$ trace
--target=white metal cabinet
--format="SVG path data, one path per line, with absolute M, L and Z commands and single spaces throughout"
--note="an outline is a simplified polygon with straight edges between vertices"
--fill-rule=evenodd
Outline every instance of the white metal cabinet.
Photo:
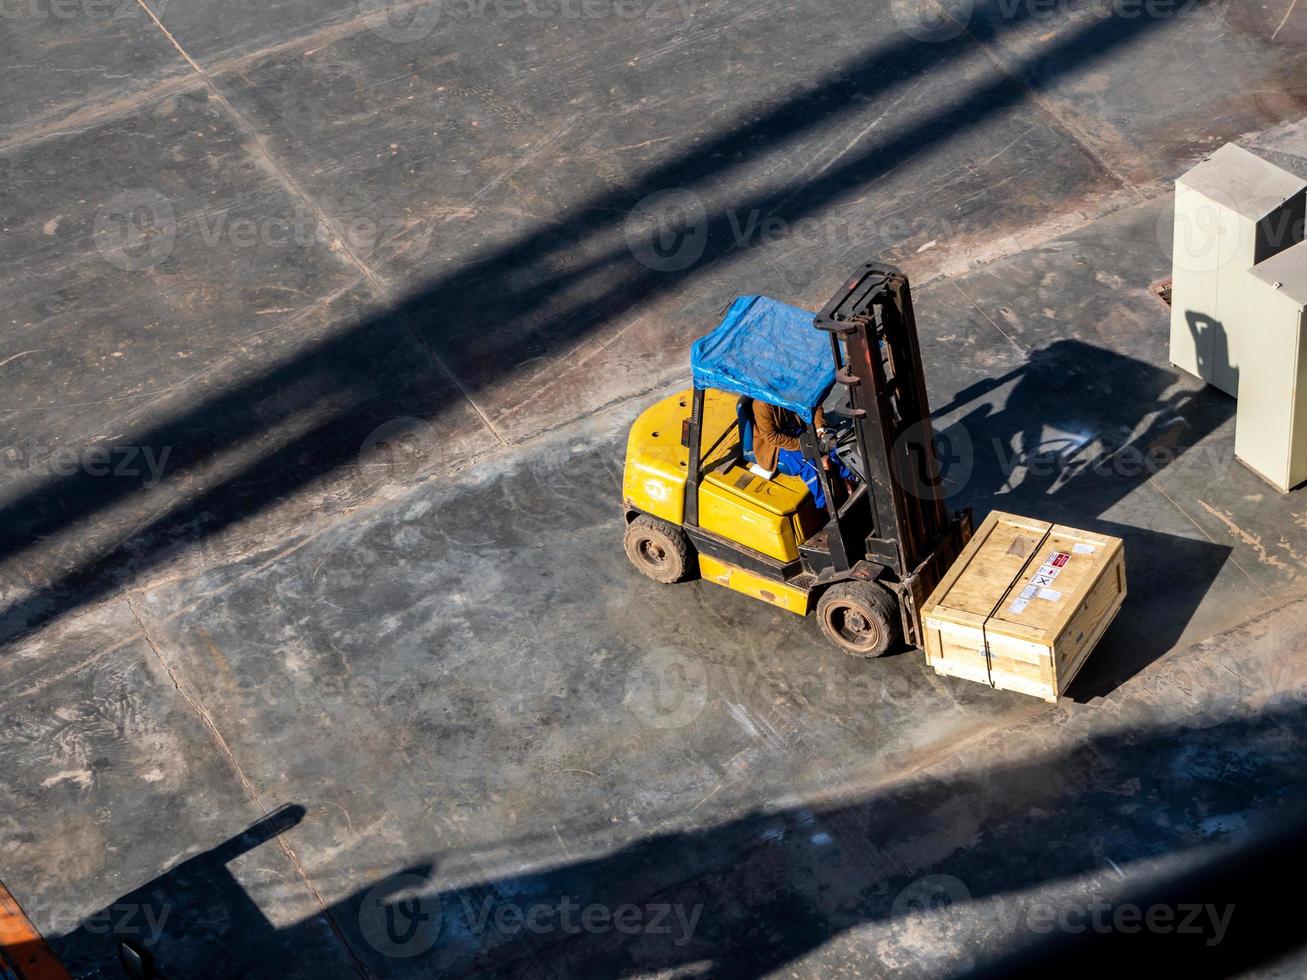
M 1235 457 L 1283 492 L 1307 480 L 1307 313 L 1307 242 L 1283 251 L 1247 272 L 1240 294 L 1249 325 L 1242 339 L 1235 440 Z
M 1231 395 L 1238 395 L 1242 337 L 1252 321 L 1239 300 L 1245 271 L 1302 240 L 1304 209 L 1307 205 L 1307 182 L 1233 144 L 1227 144 L 1176 182 L 1170 359 L 1176 366 L 1203 379 Z

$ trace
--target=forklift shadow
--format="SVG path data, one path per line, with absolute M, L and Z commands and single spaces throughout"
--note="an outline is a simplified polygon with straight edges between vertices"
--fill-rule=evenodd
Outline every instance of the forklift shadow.
M 1233 551 L 1229 546 L 1157 530 L 1158 525 L 1182 528 L 1189 523 L 1166 497 L 1144 486 L 1183 460 L 1186 467 L 1208 465 L 1213 447 L 1201 443 L 1234 414 L 1235 402 L 1211 387 L 1192 388 L 1179 375 L 1138 359 L 1069 338 L 1033 351 L 1026 363 L 1004 375 L 965 388 L 934 414 L 944 488 L 950 507 L 971 506 L 977 523 L 995 509 L 1121 537 L 1125 540 L 1128 595 L 1122 610 L 1068 693 L 1076 699 L 1105 695 L 1176 646 Z M 1217 450 L 1225 460 L 1232 448 L 1223 444 Z

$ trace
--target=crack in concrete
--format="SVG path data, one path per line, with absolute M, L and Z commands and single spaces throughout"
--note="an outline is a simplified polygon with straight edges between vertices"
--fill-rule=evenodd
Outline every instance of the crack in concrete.
M 1275 41 L 1281 31 L 1288 22 L 1297 5 L 1298 0 L 1292 0 L 1284 17 L 1271 36 L 1271 41 Z

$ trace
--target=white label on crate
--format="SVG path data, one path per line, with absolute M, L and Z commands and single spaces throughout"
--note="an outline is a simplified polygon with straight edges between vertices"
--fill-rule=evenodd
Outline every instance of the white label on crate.
M 1037 573 L 1032 577 L 1031 581 L 1034 586 L 1041 587 L 1051 586 L 1054 582 L 1054 577 Z
M 1032 585 L 1028 585 L 1020 592 L 1020 598 L 1028 600 L 1035 597 L 1037 591 L 1036 587 Z
M 1059 591 L 1048 588 L 1042 588 L 1038 590 L 1038 597 L 1042 599 L 1054 602 L 1062 600 L 1063 594 Z
M 1038 574 L 1051 579 L 1057 577 L 1063 569 L 1059 567 L 1050 565 L 1044 565 L 1039 569 Z
M 1013 613 L 1018 614 L 1024 611 L 1027 607 L 1030 600 L 1025 598 L 1017 598 L 1010 604 L 1010 611 Z
M 1094 553 L 1096 549 L 1093 545 L 1082 543 L 1078 543 L 1073 546 L 1073 552 L 1076 554 L 1090 554 Z

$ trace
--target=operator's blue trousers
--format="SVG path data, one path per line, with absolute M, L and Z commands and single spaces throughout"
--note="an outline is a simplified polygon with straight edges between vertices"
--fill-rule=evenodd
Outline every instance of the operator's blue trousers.
M 818 508 L 825 509 L 826 502 L 819 478 L 816 465 L 797 450 L 780 449 L 778 453 L 777 471 L 788 475 L 800 477 L 808 488 Z M 832 473 L 837 472 L 846 480 L 854 479 L 852 472 L 842 464 L 835 449 L 831 449 L 829 456 L 833 464 Z

